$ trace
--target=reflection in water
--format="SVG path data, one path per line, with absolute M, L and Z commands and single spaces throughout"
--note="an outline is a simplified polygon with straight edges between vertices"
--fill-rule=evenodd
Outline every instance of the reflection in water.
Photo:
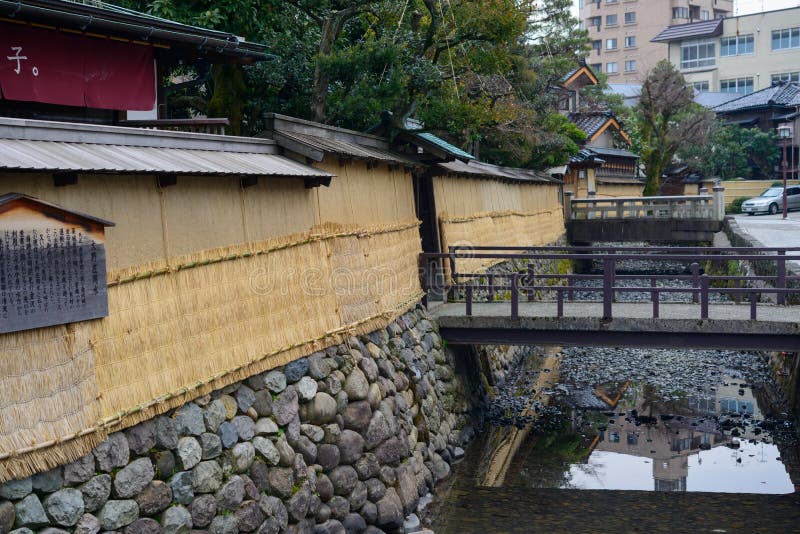
M 730 378 L 701 395 L 666 401 L 648 384 L 625 384 L 616 388 L 624 391 L 612 411 L 594 411 L 562 408 L 572 416 L 565 419 L 559 435 L 535 437 L 531 452 L 519 466 L 517 479 L 509 482 L 530 487 L 668 491 L 704 491 L 734 493 L 791 493 L 794 487 L 771 435 L 764 427 L 764 420 L 758 402 L 749 386 Z M 616 387 L 606 385 L 605 392 L 613 391 Z

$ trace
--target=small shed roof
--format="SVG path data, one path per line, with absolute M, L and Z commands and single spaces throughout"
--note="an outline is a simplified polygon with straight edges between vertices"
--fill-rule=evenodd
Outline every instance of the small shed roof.
M 416 160 L 389 149 L 388 142 L 382 138 L 372 135 L 335 127 L 278 114 L 270 113 L 267 117 L 268 132 L 265 134 L 286 150 L 300 154 L 316 161 L 322 161 L 326 154 L 355 158 L 369 161 L 410 166 L 421 165 Z
M 42 211 L 46 213 L 56 212 L 59 216 L 69 218 L 75 218 L 95 224 L 99 226 L 110 227 L 116 226 L 113 222 L 72 210 L 20 193 L 13 192 L 0 195 L 0 214 L 11 208 L 15 205 L 21 204 L 33 207 L 38 211 Z
M 474 160 L 467 162 L 456 160 L 451 162 L 439 163 L 435 166 L 446 173 L 462 175 L 467 177 L 486 178 L 504 181 L 508 181 L 524 183 L 561 183 L 561 181 L 543 172 L 530 169 L 526 169 L 500 166 L 481 162 Z
M 678 25 L 669 26 L 663 30 L 652 39 L 651 42 L 665 42 L 695 38 L 706 37 L 714 37 L 722 35 L 723 29 L 723 19 L 712 19 L 709 20 Z

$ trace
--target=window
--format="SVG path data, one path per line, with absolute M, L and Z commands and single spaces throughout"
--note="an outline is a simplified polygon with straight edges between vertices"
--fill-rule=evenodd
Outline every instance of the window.
M 774 84 L 780 82 L 800 82 L 800 72 L 788 72 L 784 73 L 774 74 L 771 77 L 771 82 Z
M 615 14 L 608 14 L 610 15 L 606 15 L 606 26 L 616 26 L 618 23 L 618 16 Z
M 617 0 L 606 0 L 606 4 L 615 4 L 619 1 Z
M 672 7 L 672 19 L 689 19 L 689 11 L 688 7 Z
M 581 8 L 581 10 L 584 6 L 584 0 L 579 0 L 578 5 L 579 3 L 579 8 Z
M 610 63 L 606 63 L 606 73 L 612 74 L 613 73 L 617 73 L 618 71 L 618 66 L 616 62 L 608 62 Z
M 720 81 L 720 91 L 730 93 L 748 94 L 753 92 L 753 77 L 744 77 L 742 78 L 738 78 L 723 80 Z
M 748 54 L 753 54 L 754 50 L 754 34 L 748 34 L 731 37 L 721 38 L 720 43 L 720 56 L 723 57 Z
M 681 44 L 681 69 L 688 69 L 715 65 L 715 45 L 714 41 L 686 41 Z
M 636 60 L 626 60 L 624 66 L 625 73 L 626 72 L 632 72 L 636 71 L 637 67 L 637 63 Z
M 772 31 L 772 51 L 795 48 L 800 48 L 800 27 L 792 28 Z
M 601 53 L 602 45 L 602 41 L 600 40 L 593 40 L 591 44 L 591 49 L 599 54 Z
M 701 20 L 709 20 L 710 18 L 710 14 L 708 10 L 702 10 L 701 13 Z
M 609 50 L 613 50 L 617 49 L 617 38 L 610 38 L 606 40 L 606 49 Z
M 594 71 L 598 72 L 602 72 L 602 63 L 592 63 L 594 64 L 589 64 L 589 67 Z
M 708 81 L 700 81 L 698 82 L 693 82 L 691 83 L 691 87 L 695 90 L 699 92 L 708 92 L 710 87 Z
M 624 23 L 627 24 L 635 24 L 636 22 L 636 12 L 626 12 L 624 15 Z
M 624 44 L 625 48 L 631 48 L 636 47 L 636 37 L 634 36 L 626 36 L 624 39 Z
M 610 432 L 609 435 L 609 442 L 614 443 L 619 443 L 620 441 L 620 436 L 618 432 Z
M 601 26 L 602 17 L 598 16 L 594 16 L 596 17 L 591 17 L 587 19 L 588 26 L 592 27 L 593 26 L 595 27 L 599 30 Z

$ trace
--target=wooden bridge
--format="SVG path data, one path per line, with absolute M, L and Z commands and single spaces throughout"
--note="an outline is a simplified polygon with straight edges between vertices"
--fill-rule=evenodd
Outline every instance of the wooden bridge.
M 720 231 L 724 216 L 724 188 L 715 186 L 712 196 L 703 192 L 699 195 L 677 196 L 602 198 L 590 198 L 572 199 L 568 196 L 565 202 L 567 234 L 570 243 L 657 241 L 681 243 L 695 243 L 712 242 L 714 232 Z
M 800 351 L 800 276 L 787 274 L 787 262 L 800 261 L 800 248 L 680 248 L 630 247 L 623 248 L 555 247 L 535 247 L 529 248 L 493 247 L 453 248 L 447 254 L 423 254 L 420 261 L 427 265 L 436 259 L 444 268 L 436 279 L 424 281 L 429 294 L 429 305 L 440 326 L 442 335 L 451 344 L 522 344 L 592 346 L 667 347 Z M 590 263 L 594 268 L 587 274 L 565 273 L 542 274 L 543 265 L 564 265 L 564 261 Z M 459 268 L 475 260 L 502 263 L 486 272 L 465 272 Z M 769 274 L 735 274 L 743 266 Z M 641 261 L 654 265 L 654 270 L 637 268 Z

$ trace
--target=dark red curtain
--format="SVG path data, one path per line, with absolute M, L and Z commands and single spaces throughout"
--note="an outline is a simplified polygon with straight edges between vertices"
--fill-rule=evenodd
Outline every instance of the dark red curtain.
M 0 90 L 4 99 L 119 110 L 151 110 L 155 104 L 155 71 L 152 47 L 103 38 L 71 34 L 23 25 L 0 22 Z

